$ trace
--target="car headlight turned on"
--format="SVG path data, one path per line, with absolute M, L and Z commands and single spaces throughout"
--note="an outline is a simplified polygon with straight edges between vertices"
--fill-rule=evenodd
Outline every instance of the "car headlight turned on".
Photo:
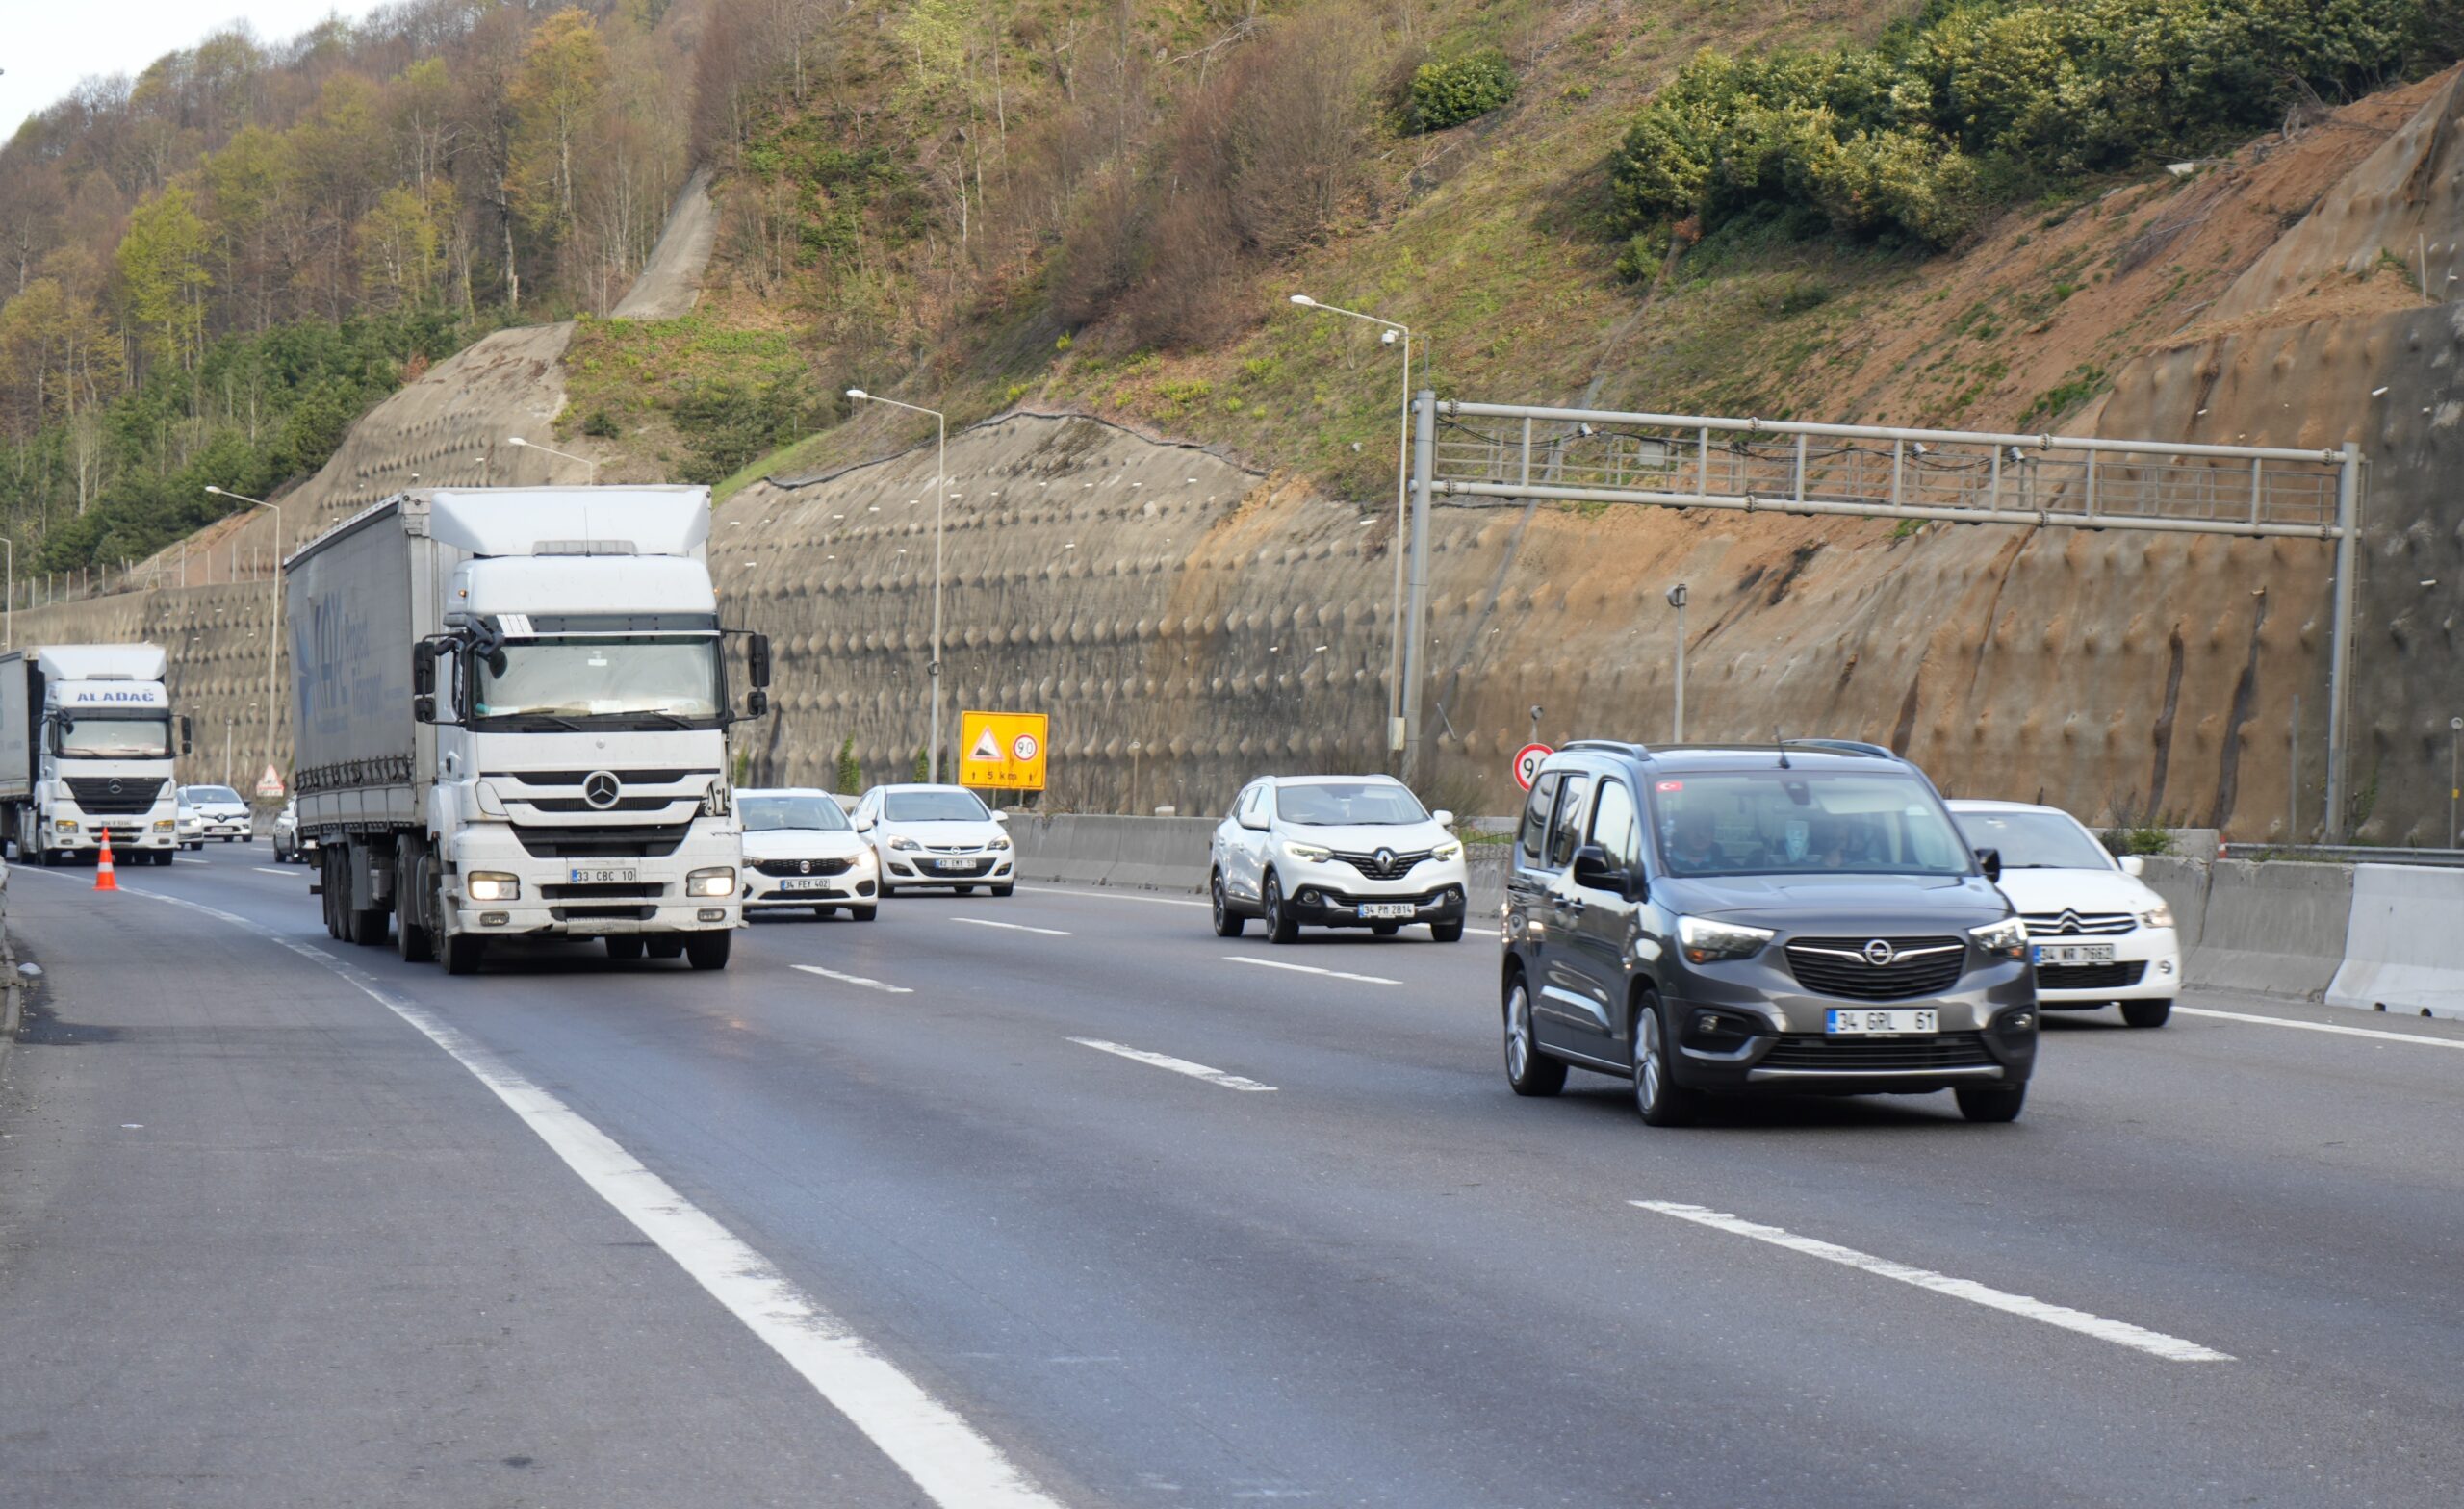
M 1989 958 L 2011 959 L 2024 959 L 2028 954 L 2028 937 L 2024 922 L 2015 915 L 1996 922 L 1969 929 L 1969 934 L 1981 952 Z
M 2143 926 L 2152 929 L 2169 929 L 2174 926 L 2174 918 L 2168 904 L 2159 902 L 2155 907 L 2139 914 L 2139 921 Z
M 475 871 L 464 877 L 465 895 L 472 901 L 486 902 L 520 900 L 521 891 L 519 878 L 509 873 Z
M 732 868 L 720 867 L 696 870 L 689 873 L 686 879 L 686 895 L 690 897 L 726 897 L 733 894 L 735 887 L 735 872 Z
M 1751 958 L 1776 935 L 1776 931 L 1691 916 L 1681 916 L 1677 920 L 1681 953 L 1689 962 L 1698 964 Z
M 858 849 L 851 861 L 854 868 L 860 870 L 869 870 L 877 867 L 878 859 L 872 849 L 868 846 Z
M 1285 853 L 1289 857 L 1302 862 L 1315 863 L 1325 862 L 1332 857 L 1332 849 L 1287 840 L 1282 846 Z

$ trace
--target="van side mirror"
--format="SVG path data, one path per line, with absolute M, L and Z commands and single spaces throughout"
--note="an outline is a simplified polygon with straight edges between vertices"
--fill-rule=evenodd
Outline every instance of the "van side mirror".
M 1998 883 L 2002 871 L 2002 862 L 1998 848 L 1986 847 L 1974 850 L 1977 862 L 1989 882 Z
M 747 654 L 749 675 L 752 685 L 757 688 L 767 688 L 771 679 L 771 647 L 767 634 L 755 633 L 748 636 Z
M 184 755 L 192 753 L 192 723 L 190 715 L 181 715 L 179 722 L 179 752 Z
M 412 689 L 415 697 L 432 698 L 436 680 L 436 649 L 432 643 L 421 642 L 414 646 L 412 659 Z
M 1573 857 L 1572 878 L 1575 884 L 1581 887 L 1614 892 L 1622 896 L 1630 896 L 1634 876 L 1613 866 L 1604 847 L 1597 844 L 1585 844 L 1577 850 Z

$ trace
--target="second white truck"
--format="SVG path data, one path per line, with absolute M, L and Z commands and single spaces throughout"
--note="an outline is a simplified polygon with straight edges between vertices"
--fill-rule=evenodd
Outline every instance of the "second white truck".
M 335 937 L 372 945 L 395 939 L 404 959 L 434 957 L 452 974 L 470 973 L 499 938 L 598 938 L 618 959 L 686 957 L 696 969 L 724 968 L 740 916 L 741 838 L 727 770 L 728 727 L 767 712 L 768 641 L 747 634 L 744 711 L 731 704 L 722 627 L 706 558 L 707 490 L 688 487 L 422 489 L 378 503 L 301 548 L 285 565 L 294 664 L 297 831 L 317 846 L 326 925 Z
M 168 865 L 178 845 L 173 754 L 190 751 L 190 720 L 173 716 L 165 683 L 167 653 L 158 645 L 139 644 L 57 646 L 0 653 L 0 834 L 14 844 L 18 858 L 47 865 L 97 857 L 107 832 L 117 861 Z

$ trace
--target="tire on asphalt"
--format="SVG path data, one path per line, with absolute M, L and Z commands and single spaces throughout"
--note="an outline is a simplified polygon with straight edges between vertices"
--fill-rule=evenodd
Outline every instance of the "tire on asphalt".
M 1231 910 L 1224 889 L 1221 876 L 1219 869 L 1211 875 L 1209 886 L 1213 927 L 1216 936 L 1228 938 L 1241 936 L 1245 931 L 1246 919 Z
M 857 922 L 873 922 L 878 914 L 878 907 L 868 905 L 866 906 L 851 907 L 847 908 L 850 917 Z
M 988 895 L 994 898 L 1009 898 L 1014 894 L 1014 883 L 1004 883 L 988 886 Z
M 1676 1085 L 1671 1075 L 1673 1056 L 1664 1010 L 1656 992 L 1645 988 L 1636 1002 L 1630 1038 L 1633 1093 L 1637 1112 L 1646 1124 L 1656 1128 L 1689 1125 L 1700 1115 L 1701 1093 Z
M 1262 889 L 1264 924 L 1270 941 L 1276 944 L 1289 944 L 1297 940 L 1300 926 L 1285 907 L 1279 878 L 1270 870 L 1267 875 Z
M 732 932 L 717 931 L 687 934 L 682 941 L 682 949 L 692 969 L 702 971 L 723 970 L 727 967 L 732 950 Z
M 2157 1000 L 2127 1001 L 2119 1003 L 2121 1013 L 2127 1026 L 2136 1029 L 2150 1029 L 2164 1026 L 2169 1019 L 2173 1003 L 2170 999 Z
M 614 961 L 629 961 L 641 959 L 644 952 L 643 938 L 638 934 L 609 934 L 604 939 L 605 949 L 610 959 Z
M 2026 1086 L 2024 1082 L 2016 1085 L 1967 1086 L 1955 1087 L 1954 1094 L 1961 1113 L 1967 1121 L 1981 1123 L 2008 1123 L 2016 1119 L 2024 1104 Z
M 1432 940 L 1441 943 L 1451 943 L 1460 941 L 1464 934 L 1465 926 L 1460 920 L 1451 922 L 1439 922 L 1430 924 Z
M 1508 1085 L 1518 1096 L 1546 1097 L 1558 1095 L 1567 1081 L 1568 1063 L 1540 1050 L 1533 1036 L 1529 988 L 1520 969 L 1509 975 L 1502 1007 L 1504 1063 Z

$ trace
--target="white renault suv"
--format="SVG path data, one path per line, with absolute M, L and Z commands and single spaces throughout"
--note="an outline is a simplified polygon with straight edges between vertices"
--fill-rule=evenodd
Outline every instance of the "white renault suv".
M 920 887 L 949 888 L 965 895 L 984 883 L 994 897 L 1012 896 L 1015 881 L 1013 843 L 1003 826 L 1005 820 L 963 786 L 918 784 L 877 785 L 866 792 L 853 813 L 854 826 L 869 842 L 879 860 L 881 892 L 886 896 Z
M 1366 929 L 1389 936 L 1407 924 L 1425 923 L 1437 942 L 1458 941 L 1464 933 L 1468 879 L 1461 841 L 1450 831 L 1451 812 L 1429 812 L 1403 783 L 1384 776 L 1264 777 L 1245 786 L 1212 839 L 1210 891 L 1216 933 L 1237 937 L 1250 916 L 1261 918 L 1272 942 L 1292 942 L 1302 925 Z
M 2183 981 L 2175 921 L 2165 900 L 2139 878 L 2144 863 L 2136 857 L 2116 857 L 2078 821 L 2058 808 L 2008 802 L 1954 801 L 1947 803 L 1971 849 L 1998 851 L 2000 862 L 1999 887 L 2026 924 L 2041 1010 L 2092 1010 L 2114 1004 L 2131 1028 L 2162 1027 Z
M 181 789 L 181 796 L 197 813 L 201 821 L 201 837 L 218 837 L 225 842 L 253 840 L 253 809 L 232 787 L 218 785 L 191 785 Z
M 810 908 L 816 917 L 828 917 L 842 906 L 856 921 L 874 921 L 878 907 L 878 862 L 872 847 L 858 833 L 844 810 L 829 794 L 812 788 L 739 789 L 733 799 L 743 829 L 743 904 L 747 912 Z

